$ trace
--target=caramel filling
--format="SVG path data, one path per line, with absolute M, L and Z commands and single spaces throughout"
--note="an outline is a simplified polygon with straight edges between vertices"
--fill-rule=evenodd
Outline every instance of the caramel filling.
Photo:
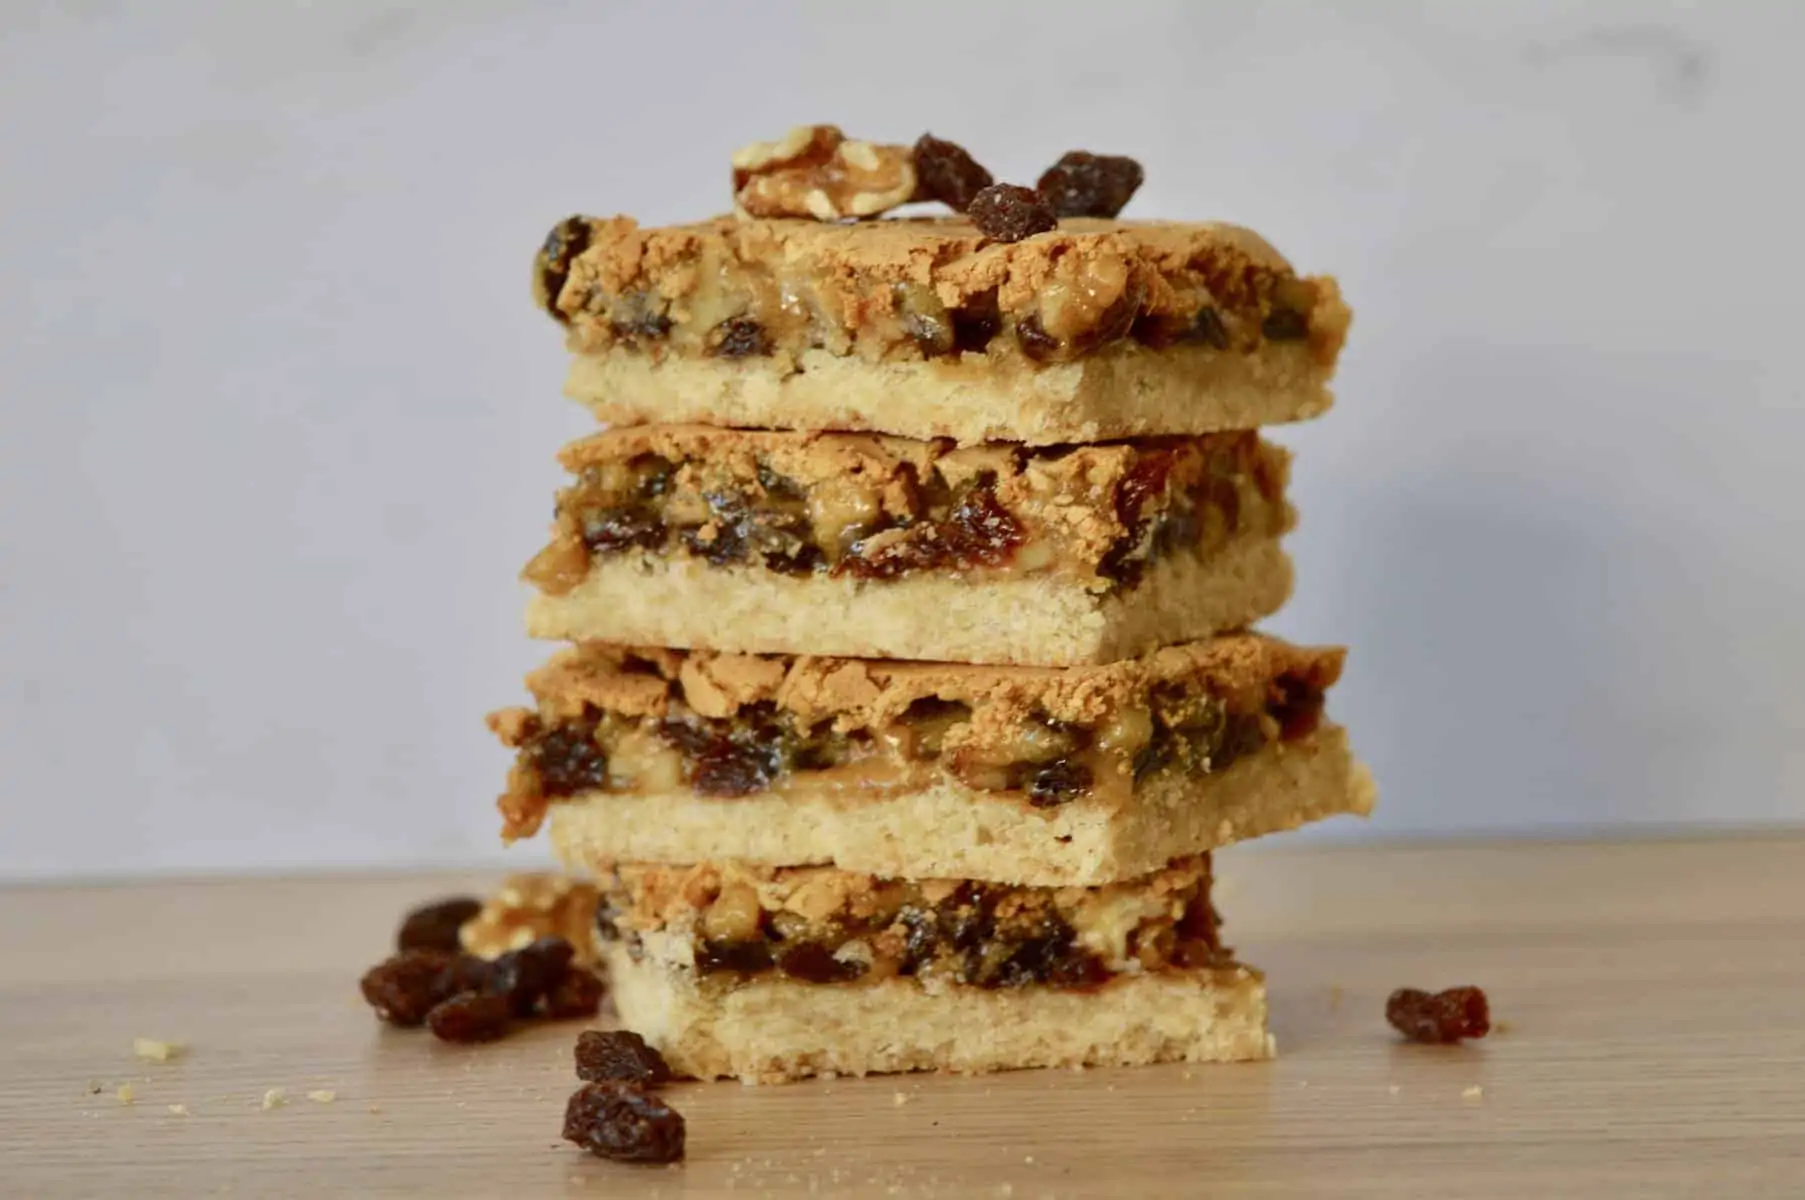
M 882 728 L 837 729 L 831 719 L 808 724 L 769 701 L 739 707 L 730 717 L 704 718 L 674 697 L 662 715 L 628 717 L 587 704 L 557 715 L 515 709 L 510 719 L 493 722 L 505 743 L 518 750 L 501 803 L 508 836 L 531 836 L 549 804 L 593 791 L 633 794 L 667 794 L 686 790 L 702 796 L 729 798 L 772 792 L 794 795 L 832 792 L 848 798 L 929 785 L 944 778 L 1044 809 L 1089 797 L 1111 804 L 1126 803 L 1138 783 L 1169 771 L 1195 777 L 1219 772 L 1272 742 L 1305 736 L 1319 725 L 1323 691 L 1307 678 L 1280 674 L 1256 695 L 1221 697 L 1168 682 L 1152 685 L 1139 702 L 1117 708 L 1097 724 L 1066 723 L 1032 711 L 1002 736 L 973 737 L 971 706 L 935 697 L 920 698 Z
M 886 475 L 875 471 L 802 483 L 783 475 L 761 454 L 738 463 L 644 453 L 583 466 L 575 483 L 558 495 L 553 541 L 528 564 L 524 576 L 548 594 L 563 594 L 581 582 L 595 560 L 634 551 L 698 557 L 715 566 L 747 564 L 794 576 L 825 575 L 884 581 L 924 571 L 958 572 L 988 579 L 1055 572 L 1100 591 L 1132 588 L 1151 564 L 1178 555 L 1209 556 L 1238 536 L 1277 536 L 1289 523 L 1283 455 L 1250 432 L 1137 443 L 1133 464 L 1104 496 L 1092 499 L 1069 480 L 1056 484 L 1036 464 L 1057 459 L 1069 449 L 996 446 L 958 450 L 943 445 L 925 467 L 898 461 Z M 1085 503 L 1098 507 L 1097 522 L 1114 531 L 1113 538 L 1092 536 L 1069 516 Z
M 877 360 L 955 359 L 964 353 L 1040 364 L 1071 361 L 1124 342 L 1158 350 L 1181 344 L 1249 354 L 1270 343 L 1312 341 L 1312 317 L 1322 298 L 1317 281 L 1256 267 L 1198 261 L 1181 268 L 1158 268 L 1118 250 L 1060 256 L 1043 285 L 1001 307 L 998 288 L 964 292 L 951 304 L 925 283 L 894 279 L 888 264 L 831 276 L 783 260 L 768 262 L 729 253 L 721 237 L 675 231 L 668 235 L 681 250 L 672 254 L 661 241 L 656 266 L 609 285 L 585 255 L 600 223 L 573 217 L 552 230 L 536 259 L 535 286 L 543 308 L 574 331 L 573 347 L 587 353 L 618 347 L 647 353 L 735 359 L 819 350 Z
M 649 879 L 622 867 L 605 889 L 596 929 L 604 941 L 624 940 L 636 957 L 644 955 L 644 935 L 655 931 L 677 935 L 693 948 L 693 967 L 699 974 L 778 975 L 818 985 L 906 976 L 986 988 L 1032 986 L 1091 987 L 1121 973 L 1228 966 L 1233 958 L 1220 942 L 1218 916 L 1210 902 L 1210 859 L 1204 855 L 1178 861 L 1145 879 L 1097 888 L 1025 888 L 969 881 L 884 880 L 827 869 L 789 869 L 764 879 L 708 867 L 692 868 L 682 880 Z M 674 884 L 682 896 L 661 906 L 654 901 L 660 885 Z

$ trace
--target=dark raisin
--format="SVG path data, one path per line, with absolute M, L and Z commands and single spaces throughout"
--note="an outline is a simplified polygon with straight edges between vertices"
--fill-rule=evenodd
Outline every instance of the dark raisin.
M 1297 679 L 1282 677 L 1274 683 L 1280 697 L 1268 704 L 1268 710 L 1280 725 L 1280 737 L 1285 740 L 1301 738 L 1313 733 L 1319 727 L 1324 708 L 1324 696 L 1322 692 Z
M 1290 341 L 1306 339 L 1309 335 L 1308 320 L 1305 314 L 1289 309 L 1276 309 L 1265 317 L 1261 326 L 1262 334 L 1270 341 Z
M 735 493 L 713 491 L 703 494 L 712 518 L 707 525 L 683 530 L 683 542 L 690 552 L 704 558 L 712 565 L 720 566 L 744 560 L 748 551 L 748 539 L 754 528 L 753 515 L 744 497 Z
M 610 325 L 611 331 L 616 338 L 630 342 L 658 340 L 666 336 L 672 327 L 671 319 L 656 306 L 657 301 L 650 293 L 639 291 L 625 297 Z
M 911 906 L 900 909 L 896 918 L 904 927 L 904 955 L 901 974 L 913 974 L 935 957 L 940 945 L 939 919 L 936 913 Z
M 1208 770 L 1213 773 L 1224 770 L 1238 760 L 1263 748 L 1268 740 L 1258 713 L 1231 714 L 1223 723 L 1215 744 L 1208 752 Z
M 953 348 L 958 352 L 983 353 L 1002 326 L 996 290 L 992 289 L 967 298 L 964 304 L 950 310 L 953 336 Z
M 1106 980 L 1108 973 L 1099 960 L 1076 945 L 1074 931 L 1065 921 L 1054 918 L 1046 922 L 1046 932 L 1022 942 L 980 980 L 981 986 L 1012 987 L 1042 985 L 1061 987 L 1079 987 L 1100 984 Z
M 537 775 L 541 793 L 550 798 L 567 797 L 583 791 L 602 787 L 607 779 L 607 756 L 594 739 L 594 725 L 585 722 L 574 725 L 559 725 L 544 731 L 531 745 L 528 758 Z
M 544 1016 L 556 1020 L 567 1020 L 591 1017 L 597 1013 L 606 990 L 604 982 L 588 968 L 572 965 L 545 995 L 543 1004 Z
M 1418 989 L 1404 988 L 1394 991 L 1386 1002 L 1386 1018 L 1393 1028 L 1412 1041 L 1437 1044 L 1447 1044 L 1486 1036 L 1490 1029 L 1489 1010 L 1486 994 L 1477 987 L 1461 986 L 1431 994 Z
M 842 982 L 858 978 L 866 972 L 868 966 L 856 961 L 843 961 L 835 958 L 832 951 L 821 943 L 805 942 L 782 948 L 776 956 L 777 967 L 785 975 L 805 982 L 818 984 Z
M 1082 795 L 1090 789 L 1093 779 L 1091 769 L 1084 765 L 1063 759 L 1037 769 L 1027 789 L 1030 804 L 1036 807 L 1052 807 L 1064 804 Z
M 1142 453 L 1116 485 L 1113 504 L 1117 519 L 1124 531 L 1103 554 L 1098 567 L 1099 574 L 1126 587 L 1138 582 L 1146 566 L 1145 558 L 1136 555 L 1147 533 L 1149 522 L 1145 512 L 1149 501 L 1164 493 L 1174 460 L 1170 452 Z
M 1212 305 L 1205 305 L 1198 310 L 1180 340 L 1188 343 L 1205 345 L 1218 349 L 1228 349 L 1230 342 L 1228 331 L 1218 311 Z
M 695 956 L 696 967 L 700 972 L 727 971 L 753 974 L 771 969 L 773 962 L 769 944 L 762 940 L 735 941 L 705 941 L 697 950 Z
M 1018 344 L 1026 357 L 1037 362 L 1051 361 L 1061 352 L 1062 344 L 1059 339 L 1046 332 L 1036 316 L 1029 315 L 1017 320 L 1015 330 Z
M 640 1035 L 631 1031 L 605 1031 L 586 1030 L 579 1035 L 574 1052 L 577 1078 L 587 1082 L 615 1081 L 652 1086 L 670 1082 L 672 1074 L 667 1062 L 657 1050 L 649 1046 Z
M 583 521 L 582 540 L 592 552 L 601 553 L 617 552 L 635 546 L 650 549 L 661 548 L 666 541 L 667 529 L 661 518 L 650 509 L 635 507 L 607 509 L 585 517 Z
M 776 748 L 771 746 L 748 746 L 720 737 L 694 760 L 691 787 L 700 794 L 727 797 L 748 795 L 766 789 L 780 772 L 781 762 Z
M 994 178 L 960 146 L 924 133 L 914 145 L 913 155 L 918 181 L 917 198 L 941 202 L 956 211 L 965 212 L 978 192 L 992 184 Z
M 765 552 L 764 563 L 768 569 L 784 574 L 797 575 L 812 574 L 826 563 L 825 554 L 814 544 L 802 544 L 791 550 Z
M 946 521 L 948 542 L 962 565 L 1002 566 L 1023 541 L 1023 528 L 1016 519 L 996 498 L 994 475 L 986 473 L 975 486 L 971 487 L 953 508 Z
M 399 1026 L 416 1026 L 426 1019 L 428 1012 L 447 995 L 443 990 L 445 973 L 455 960 L 453 956 L 439 950 L 415 949 L 398 954 L 369 969 L 359 981 L 363 997 L 383 1020 Z
M 670 1163 L 684 1158 L 686 1129 L 683 1117 L 661 1099 L 630 1084 L 612 1081 L 587 1083 L 569 1098 L 562 1137 L 600 1157 L 627 1162 Z
M 508 1033 L 511 1011 L 506 997 L 472 992 L 465 992 L 445 1000 L 431 1009 L 427 1016 L 427 1023 L 433 1034 L 441 1040 L 456 1043 L 474 1043 L 494 1041 Z
M 546 237 L 535 259 L 534 270 L 535 298 L 539 305 L 560 322 L 568 324 L 568 318 L 558 307 L 558 299 L 574 259 L 588 247 L 592 229 L 587 220 L 580 216 L 570 216 L 556 225 Z
M 1000 242 L 1017 242 L 1034 235 L 1057 228 L 1057 215 L 1034 189 L 1007 184 L 992 184 L 977 191 L 968 205 L 967 214 L 981 234 Z
M 748 317 L 740 316 L 726 319 L 712 330 L 707 339 L 708 353 L 715 356 L 732 358 L 769 355 L 772 349 L 768 335 L 762 323 Z
M 698 757 L 710 749 L 717 742 L 717 735 L 702 726 L 681 720 L 667 719 L 658 726 L 658 733 L 669 744 L 691 758 Z
M 574 957 L 574 948 L 563 937 L 549 936 L 537 939 L 526 947 L 503 954 L 491 964 L 487 991 L 505 998 L 516 1016 L 529 1016 L 546 995 L 563 979 Z
M 440 997 L 450 997 L 466 991 L 489 992 L 493 968 L 493 964 L 489 961 L 471 954 L 458 954 L 446 968 L 440 982 Z
M 1129 201 L 1144 180 L 1144 171 L 1133 158 L 1092 154 L 1084 151 L 1072 151 L 1064 155 L 1039 178 L 1037 190 L 1058 217 L 1115 217 Z
M 481 901 L 474 896 L 457 896 L 444 898 L 416 908 L 407 913 L 397 935 L 397 949 L 404 952 L 415 949 L 435 950 L 455 954 L 460 950 L 459 931 L 463 924 L 475 916 L 481 910 Z

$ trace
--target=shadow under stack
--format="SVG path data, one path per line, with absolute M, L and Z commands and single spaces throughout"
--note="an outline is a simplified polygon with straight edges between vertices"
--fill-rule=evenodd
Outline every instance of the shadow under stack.
M 529 565 L 531 635 L 571 643 L 527 679 L 534 706 L 493 713 L 489 724 L 517 756 L 500 806 L 510 840 L 548 828 L 558 855 L 602 887 L 597 933 L 619 1016 L 686 1075 L 776 1082 L 814 1074 L 1255 1059 L 1271 1055 L 1263 978 L 1226 948 L 1211 897 L 1211 852 L 1232 842 L 1371 807 L 1374 786 L 1322 709 L 1344 655 L 1246 631 L 1289 596 L 1287 457 L 1258 427 L 1320 415 L 1350 316 L 1332 279 L 1300 277 L 1262 238 L 1236 226 L 1116 220 L 1141 171 L 1128 160 L 1069 154 L 1031 190 L 992 183 L 958 148 L 926 136 L 914 148 L 849 141 L 823 125 L 736 155 L 736 215 L 685 226 L 644 230 L 629 218 L 572 218 L 556 228 L 537 259 L 537 292 L 575 353 L 567 389 L 608 427 L 567 447 L 552 539 Z M 925 198 L 961 215 L 856 221 Z

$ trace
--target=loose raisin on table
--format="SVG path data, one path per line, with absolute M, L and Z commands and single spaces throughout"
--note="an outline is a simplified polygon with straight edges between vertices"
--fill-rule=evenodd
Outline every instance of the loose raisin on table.
M 408 911 L 397 934 L 397 950 L 404 951 L 419 949 L 435 950 L 455 954 L 460 950 L 459 933 L 461 926 L 480 912 L 481 900 L 471 896 L 456 896 L 441 899 Z
M 964 148 L 952 142 L 936 138 L 930 133 L 924 133 L 913 147 L 914 163 L 918 179 L 918 198 L 942 202 L 958 212 L 965 212 L 978 192 L 994 183 L 991 173 L 976 162 Z
M 1489 1010 L 1485 993 L 1476 986 L 1460 986 L 1432 994 L 1418 989 L 1402 988 L 1391 993 L 1386 1005 L 1386 1020 L 1409 1040 L 1423 1043 L 1445 1044 L 1486 1036 L 1490 1029 Z
M 433 1034 L 441 1040 L 456 1043 L 477 1043 L 497 1040 L 507 1033 L 511 1014 L 508 1000 L 503 996 L 466 992 L 443 1001 L 431 1009 L 427 1016 L 427 1023 Z
M 540 938 L 525 947 L 503 954 L 490 965 L 488 992 L 505 998 L 516 1016 L 529 1016 L 541 1001 L 564 977 L 574 957 L 574 947 L 563 937 L 549 936 Z
M 1143 181 L 1144 173 L 1139 163 L 1129 157 L 1098 155 L 1083 151 L 1072 151 L 1064 155 L 1040 177 L 1036 188 L 1057 217 L 1115 217 L 1128 202 Z
M 672 1075 L 669 1065 L 657 1050 L 649 1046 L 639 1034 L 629 1031 L 600 1031 L 588 1030 L 579 1035 L 575 1048 L 576 1075 L 579 1079 L 589 1082 L 613 1081 L 652 1086 L 670 1082 Z
M 369 969 L 360 980 L 361 994 L 382 1019 L 398 1026 L 417 1026 L 425 1020 L 429 1011 L 447 995 L 443 982 L 448 968 L 454 964 L 454 957 L 440 950 L 416 949 L 398 954 Z
M 560 1020 L 578 1019 L 594 1016 L 598 1011 L 606 989 L 602 980 L 590 970 L 573 964 L 544 997 L 544 1015 L 551 1019 Z
M 683 1116 L 663 1101 L 633 1085 L 614 1081 L 587 1083 L 572 1095 L 566 1109 L 563 1137 L 597 1156 L 627 1162 L 669 1163 L 684 1157 L 686 1132 Z
M 993 184 L 978 191 L 969 204 L 967 214 L 981 234 L 1002 242 L 1016 242 L 1033 235 L 1055 229 L 1058 222 L 1056 213 L 1035 190 L 1010 184 Z

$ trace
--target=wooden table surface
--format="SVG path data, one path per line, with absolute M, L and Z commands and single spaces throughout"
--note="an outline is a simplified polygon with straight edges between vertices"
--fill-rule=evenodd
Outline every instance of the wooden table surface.
M 379 1026 L 355 995 L 355 975 L 382 952 L 398 911 L 429 895 L 492 881 L 472 876 L 357 877 L 0 890 L 0 1196 L 712 1196 L 717 1195 L 1240 1196 L 1805 1196 L 1805 837 L 1674 842 L 1349 849 L 1250 847 L 1222 854 L 1222 908 L 1243 957 L 1268 969 L 1281 1058 L 1273 1064 L 1019 1073 L 979 1078 L 900 1076 L 748 1089 L 736 1083 L 678 1085 L 671 1094 L 689 1120 L 689 1162 L 677 1168 L 637 1167 L 598 1161 L 557 1140 L 575 1025 L 545 1025 L 492 1047 L 462 1048 Z M 1503 1026 L 1486 1041 L 1459 1049 L 1399 1044 L 1382 1021 L 1383 998 L 1394 986 L 1483 985 Z M 188 1054 L 165 1065 L 135 1060 L 135 1036 L 186 1041 Z M 286 1089 L 286 1104 L 263 1109 L 270 1088 Z

